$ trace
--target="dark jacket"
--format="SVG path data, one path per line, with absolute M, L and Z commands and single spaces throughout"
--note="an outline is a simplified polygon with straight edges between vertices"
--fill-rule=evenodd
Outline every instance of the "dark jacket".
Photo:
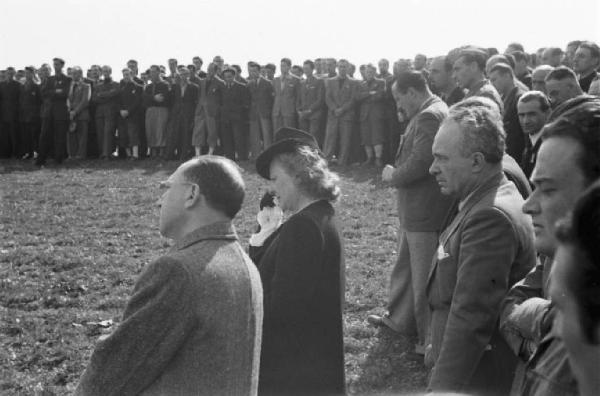
M 128 111 L 128 118 L 134 117 L 140 114 L 142 109 L 143 93 L 143 87 L 134 82 L 128 82 L 120 81 L 119 110 L 124 110 Z
M 219 222 L 196 230 L 177 242 L 170 252 L 149 265 L 137 280 L 132 296 L 128 302 L 121 322 L 110 336 L 98 343 L 75 392 L 76 396 L 181 395 L 205 395 L 209 396 L 256 395 L 258 375 L 263 313 L 260 277 L 255 267 L 237 241 L 236 234 L 230 222 Z
M 265 311 L 259 385 L 259 395 L 324 395 L 343 394 L 345 389 L 342 320 L 344 286 L 343 282 L 344 266 L 342 245 L 331 204 L 326 201 L 317 201 L 289 218 L 279 229 L 257 264 L 263 282 Z
M 144 90 L 143 97 L 143 103 L 145 108 L 156 107 L 170 107 L 170 86 L 166 81 L 161 80 L 154 83 L 154 82 L 147 85 Z M 162 93 L 164 97 L 164 101 L 160 102 L 155 100 L 154 96 Z
M 249 92 L 245 85 L 234 80 L 229 88 L 225 82 L 222 88 L 221 120 L 240 121 L 245 119 L 249 106 Z
M 42 100 L 40 86 L 34 83 L 26 83 L 21 86 L 19 101 L 20 109 L 20 122 L 33 122 L 40 119 L 40 111 Z
M 325 85 L 323 80 L 313 76 L 301 81 L 300 85 L 298 101 L 298 111 L 311 111 L 305 118 L 312 120 L 319 119 L 321 116 L 325 101 Z
M 261 76 L 256 80 L 250 81 L 247 86 L 250 96 L 250 120 L 265 119 L 271 119 L 274 100 L 274 91 L 272 83 L 268 80 Z
M 478 83 L 470 90 L 466 93 L 465 98 L 476 96 L 486 97 L 494 101 L 498 106 L 502 115 L 504 112 L 504 104 L 502 99 L 500 95 L 493 85 L 491 84 L 489 80 L 485 79 Z
M 20 110 L 19 102 L 22 85 L 17 80 L 12 80 L 8 81 L 0 82 L 0 99 L 1 117 L 1 121 L 6 122 L 15 122 L 19 120 L 19 108 Z
M 526 145 L 526 136 L 522 129 L 519 119 L 517 105 L 519 99 L 526 91 L 516 85 L 503 99 L 504 107 L 504 114 L 503 119 L 504 129 L 506 133 L 506 153 L 513 157 L 519 164 L 522 159 L 522 155 Z
M 203 99 L 205 102 L 204 108 L 207 116 L 215 118 L 219 117 L 219 115 L 222 103 L 223 91 L 224 86 L 222 80 L 216 77 L 210 78 L 205 79 L 203 95 Z
M 69 93 L 72 80 L 73 79 L 63 74 L 48 77 L 46 84 L 42 86 L 42 97 L 48 96 L 50 101 L 49 115 L 55 120 L 68 121 L 69 117 L 67 105 L 67 100 Z
M 400 223 L 405 230 L 415 232 L 432 232 L 441 231 L 442 224 L 450 207 L 452 199 L 442 194 L 436 180 L 428 171 L 433 161 L 432 149 L 433 141 L 441 123 L 448 114 L 448 108 L 444 102 L 435 95 L 424 102 L 417 114 L 411 119 L 401 139 L 395 162 L 395 168 L 391 183 L 397 190 L 397 206 Z
M 383 119 L 385 110 L 384 106 L 385 92 L 385 81 L 380 79 L 374 79 L 370 81 L 361 81 L 357 91 L 356 100 L 360 105 L 360 120 L 364 121 L 368 119 Z M 375 91 L 375 94 L 371 95 L 370 91 Z

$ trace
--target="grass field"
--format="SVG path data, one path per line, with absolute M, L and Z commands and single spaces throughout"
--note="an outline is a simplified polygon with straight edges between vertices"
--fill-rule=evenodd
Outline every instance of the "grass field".
M 139 162 L 99 162 L 71 163 L 61 168 L 49 167 L 38 171 L 29 163 L 14 161 L 0 161 L 0 395 L 65 395 L 73 390 L 99 336 L 110 332 L 119 319 L 137 276 L 147 264 L 167 250 L 171 243 L 158 234 L 158 181 L 166 179 L 178 164 L 147 160 Z M 371 169 L 337 169 L 342 177 L 342 198 L 336 208 L 342 227 L 345 246 L 347 284 L 346 289 L 345 330 L 346 377 L 350 394 L 400 394 L 423 390 L 426 374 L 421 357 L 412 353 L 413 341 L 366 324 L 366 316 L 371 313 L 381 313 L 386 300 L 389 271 L 395 259 L 397 219 L 393 191 L 381 184 L 378 171 Z M 258 202 L 267 184 L 255 174 L 252 164 L 244 164 L 247 195 L 244 207 L 234 223 L 244 247 L 254 227 Z

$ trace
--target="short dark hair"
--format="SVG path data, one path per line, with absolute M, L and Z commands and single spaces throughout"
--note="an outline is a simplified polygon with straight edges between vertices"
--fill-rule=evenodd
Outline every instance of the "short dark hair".
M 205 155 L 188 161 L 192 164 L 184 170 L 183 175 L 185 180 L 198 185 L 201 193 L 206 199 L 209 205 L 214 209 L 220 211 L 232 220 L 241 208 L 245 194 L 245 185 L 238 166 L 232 161 L 224 157 L 211 155 Z
M 562 55 L 564 54 L 564 51 L 559 47 L 550 47 L 545 49 L 546 52 L 547 50 L 550 54 L 552 57 Z
M 282 58 L 280 62 L 281 63 L 285 63 L 289 66 L 291 67 L 292 63 L 291 59 L 287 58 Z
M 406 71 L 400 73 L 396 79 L 396 85 L 395 83 L 396 90 L 402 94 L 406 94 L 406 93 L 410 87 L 417 91 L 423 93 L 427 91 L 427 82 L 423 74 L 419 71 Z
M 503 63 L 499 63 L 495 65 L 494 65 L 490 71 L 490 74 L 494 72 L 497 72 L 503 75 L 509 75 L 513 77 L 514 79 L 514 73 L 513 68 L 508 65 L 508 64 Z
M 138 64 L 137 60 L 131 59 L 126 62 L 128 63 L 135 63 L 136 65 Z
M 251 61 L 249 63 L 248 61 L 247 67 L 248 65 L 248 69 L 255 68 L 259 68 L 260 70 L 260 66 L 257 62 Z
M 539 104 L 540 110 L 544 112 L 548 111 L 550 109 L 551 105 L 548 98 L 543 92 L 539 91 L 527 91 L 519 98 L 518 102 L 528 103 L 532 101 L 537 100 Z
M 589 41 L 582 41 L 578 47 L 578 48 L 582 48 L 587 49 L 589 50 L 592 57 L 597 59 L 600 58 L 600 49 L 596 43 Z
M 270 69 L 270 70 L 274 71 L 276 70 L 276 66 L 272 63 L 267 63 L 265 66 L 266 69 Z
M 505 152 L 506 144 L 506 135 L 503 126 L 502 119 L 498 105 L 489 98 L 474 96 L 457 103 L 450 107 L 448 116 L 444 122 L 452 121 L 459 125 L 462 134 L 461 139 L 461 153 L 466 156 L 479 152 L 483 155 L 486 162 L 494 164 L 500 163 Z
M 573 70 L 566 66 L 558 66 L 548 73 L 545 78 L 545 81 L 555 80 L 560 81 L 566 79 L 571 79 L 577 82 L 577 77 Z
M 524 51 L 524 47 L 521 43 L 515 42 L 510 42 L 507 47 L 511 47 L 515 49 L 515 51 L 525 52 Z M 514 53 L 514 50 L 513 52 L 510 53 Z
M 201 64 L 202 63 L 203 65 L 203 61 L 201 57 L 199 56 L 194 56 L 192 60 L 199 60 Z
M 232 68 L 236 70 L 237 74 L 241 74 L 242 70 L 240 66 L 236 64 L 234 64 L 230 66 L 232 67 Z
M 567 267 L 565 283 L 567 288 L 575 299 L 577 312 L 576 316 L 580 322 L 584 336 L 587 342 L 597 346 L 600 342 L 595 330 L 600 322 L 600 189 L 600 183 L 596 182 L 583 193 L 576 202 L 571 217 L 564 220 L 557 227 L 556 236 L 560 244 L 572 246 L 576 261 L 574 265 Z
M 61 58 L 55 57 L 57 58 L 53 58 L 53 62 L 57 62 L 59 63 L 63 66 L 65 65 L 65 61 Z
M 303 65 L 308 65 L 310 66 L 313 71 L 315 67 L 315 63 L 311 60 L 305 60 L 303 63 Z
M 485 67 L 488 56 L 486 51 L 476 48 L 470 47 L 461 50 L 457 59 L 461 59 L 462 57 L 464 63 L 469 64 L 475 62 L 480 70 L 483 71 L 485 70 Z
M 580 40 L 572 40 L 574 41 L 570 41 L 567 45 L 567 47 L 571 47 L 576 46 L 574 47 L 579 47 L 579 45 L 583 42 Z
M 586 180 L 590 183 L 600 177 L 600 98 L 587 95 L 583 95 L 568 100 L 555 109 L 551 115 L 550 122 L 543 127 L 542 134 L 543 140 L 555 137 L 561 137 L 573 139 L 580 144 L 582 150 L 580 158 L 578 160 L 578 164 Z
M 529 55 L 522 51 L 515 51 L 510 53 L 516 62 L 522 61 L 529 62 Z

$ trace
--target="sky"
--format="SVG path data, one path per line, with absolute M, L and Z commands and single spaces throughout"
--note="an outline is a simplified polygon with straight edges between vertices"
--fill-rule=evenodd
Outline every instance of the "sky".
M 123 67 L 129 58 L 137 59 L 142 70 L 153 64 L 166 64 L 169 57 L 177 58 L 181 63 L 190 64 L 193 56 L 200 55 L 206 64 L 216 55 L 221 55 L 227 64 L 245 64 L 249 60 L 278 63 L 282 57 L 290 57 L 295 65 L 319 57 L 346 58 L 356 64 L 375 63 L 380 59 L 413 58 L 417 52 L 431 56 L 440 55 L 457 46 L 471 44 L 497 48 L 502 52 L 511 41 L 521 42 L 529 53 L 540 47 L 558 46 L 564 49 L 568 41 L 582 39 L 600 42 L 600 0 L 594 0 L 399 0 L 355 1 L 298 0 L 293 2 L 269 0 L 181 0 L 175 1 L 135 0 L 29 0 L 3 0 L 0 16 L 0 68 L 11 66 L 21 68 L 31 64 L 37 66 L 57 56 L 64 58 L 68 66 L 78 65 L 85 69 L 92 64 L 109 64 L 115 69 Z

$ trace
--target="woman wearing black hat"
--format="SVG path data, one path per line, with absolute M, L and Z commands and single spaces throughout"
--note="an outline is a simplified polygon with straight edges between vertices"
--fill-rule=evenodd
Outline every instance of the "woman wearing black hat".
M 328 170 L 327 164 L 320 154 L 317 143 L 311 135 L 291 128 L 282 128 L 277 132 L 274 143 L 257 158 L 257 170 L 262 177 L 271 180 L 282 210 L 291 214 L 268 244 L 256 263 L 262 279 L 264 292 L 264 315 L 259 388 L 259 395 L 332 395 L 345 393 L 342 313 L 344 289 L 344 270 L 343 249 L 332 203 L 339 197 L 338 176 Z

